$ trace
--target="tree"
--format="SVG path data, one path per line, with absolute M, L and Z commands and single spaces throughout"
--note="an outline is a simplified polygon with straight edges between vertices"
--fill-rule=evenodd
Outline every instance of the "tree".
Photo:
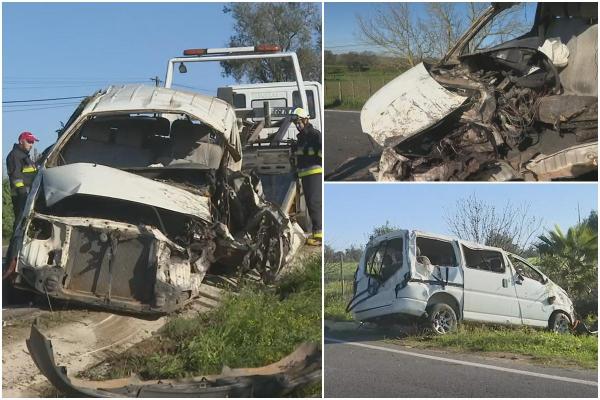
M 591 227 L 584 223 L 580 223 L 568 229 L 566 236 L 557 225 L 553 230 L 537 237 L 540 241 L 537 245 L 541 258 L 541 263 L 546 274 L 569 293 L 577 298 L 594 296 L 597 291 L 597 275 L 598 237 Z
M 389 3 L 385 9 L 380 8 L 376 11 L 376 15 L 371 19 L 367 19 L 359 15 L 357 18 L 360 30 L 360 36 L 367 42 L 386 49 L 393 54 L 402 58 L 408 66 L 414 66 L 431 53 L 430 40 L 424 33 L 426 29 L 422 20 L 414 19 L 411 7 L 408 3 Z
M 598 215 L 596 211 L 592 210 L 589 215 L 589 216 L 585 218 L 585 219 L 581 222 L 591 228 L 593 232 L 597 233 L 598 231 Z
M 324 256 L 325 264 L 334 261 L 335 253 L 335 251 L 330 245 L 326 244 L 325 243 L 324 250 Z
M 344 260 L 347 261 L 354 261 L 358 262 L 360 259 L 362 255 L 362 249 L 353 245 L 349 246 L 351 247 L 345 249 L 344 254 Z
M 373 19 L 368 19 L 362 16 L 357 16 L 361 38 L 367 42 L 383 48 L 404 60 L 405 66 L 412 67 L 427 58 L 434 58 L 438 59 L 445 55 L 474 21 L 478 19 L 489 6 L 489 3 L 441 3 L 429 2 L 423 13 L 419 13 L 419 9 L 422 5 L 406 3 L 390 3 L 378 9 Z M 501 12 L 489 23 L 482 28 L 469 44 L 471 51 L 484 45 L 489 46 L 506 40 L 509 36 L 514 37 L 527 32 L 527 26 L 523 12 L 524 5 L 509 8 Z
M 3 179 L 2 184 L 2 236 L 4 239 L 4 244 L 7 244 L 9 240 L 12 235 L 12 230 L 15 216 L 13 214 L 12 202 L 10 185 L 8 179 Z
M 232 47 L 243 46 L 253 46 L 259 44 L 272 44 L 279 45 L 283 52 L 292 51 L 297 53 L 304 80 L 321 81 L 321 23 L 320 6 L 316 3 L 233 3 L 223 8 L 225 13 L 230 13 L 235 20 L 234 33 L 229 39 L 228 46 Z M 221 62 L 224 76 L 231 76 L 238 82 L 244 80 L 251 83 L 263 82 L 290 81 L 294 80 L 293 66 L 290 61 L 278 59 L 252 60 Z
M 541 227 L 542 220 L 530 214 L 530 204 L 513 205 L 509 200 L 503 209 L 498 209 L 493 205 L 477 198 L 475 194 L 467 198 L 462 198 L 457 201 L 453 212 L 446 212 L 444 218 L 450 231 L 459 238 L 491 246 L 500 247 L 519 254 L 526 249 Z
M 370 237 L 371 238 L 379 236 L 399 230 L 400 228 L 397 227 L 393 225 L 391 225 L 389 221 L 385 221 L 387 222 L 383 225 L 378 226 L 374 227 Z

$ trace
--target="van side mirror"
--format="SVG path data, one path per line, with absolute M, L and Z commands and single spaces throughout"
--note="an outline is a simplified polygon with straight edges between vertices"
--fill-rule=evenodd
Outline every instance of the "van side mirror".
M 519 273 L 518 272 L 516 278 L 515 283 L 521 285 L 524 280 L 524 277 Z

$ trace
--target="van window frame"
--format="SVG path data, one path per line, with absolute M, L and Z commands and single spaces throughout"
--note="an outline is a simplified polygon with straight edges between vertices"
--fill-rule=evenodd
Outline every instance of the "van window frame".
M 507 257 L 511 265 L 515 272 L 516 273 L 524 278 L 527 278 L 537 282 L 543 285 L 545 284 L 544 281 L 544 276 L 531 265 L 523 259 L 519 258 L 516 256 L 509 253 L 507 253 Z M 514 264 L 513 259 L 523 264 L 532 271 L 538 276 L 539 276 L 539 279 L 531 278 L 531 277 L 520 274 Z
M 507 268 L 507 264 L 503 252 L 499 250 L 487 249 L 480 249 L 468 247 L 467 245 L 461 243 L 462 250 L 463 254 L 463 262 L 465 267 L 474 270 L 493 273 L 502 275 L 506 274 Z M 465 249 L 472 251 L 481 251 L 486 252 L 497 253 L 500 257 L 502 263 L 503 269 L 502 271 L 496 271 L 478 268 L 470 266 L 468 262 L 467 263 L 468 258 L 466 255 Z
M 382 283 L 386 282 L 400 270 L 405 265 L 405 249 L 406 243 L 405 238 L 401 237 L 396 237 L 385 240 L 367 250 L 367 254 L 365 258 L 365 268 L 364 272 L 366 276 L 374 279 Z M 390 241 L 400 241 L 400 250 L 402 254 L 400 265 L 397 269 L 393 270 L 391 274 L 385 279 L 383 279 L 383 264 L 385 256 L 388 255 L 388 249 L 398 249 L 395 247 L 390 247 Z M 383 248 L 383 250 L 376 274 L 372 273 L 374 269 L 372 263 L 374 258 Z
M 460 264 L 460 254 L 457 254 L 456 250 L 452 242 L 454 241 L 441 238 L 428 236 L 424 235 L 417 235 L 415 239 L 415 246 L 418 247 L 418 243 L 419 239 L 431 240 L 444 243 L 449 245 L 453 255 L 454 263 L 451 265 L 442 265 L 431 263 L 432 266 L 445 267 L 450 267 L 457 268 Z M 427 257 L 431 262 L 431 260 L 425 253 L 420 255 Z

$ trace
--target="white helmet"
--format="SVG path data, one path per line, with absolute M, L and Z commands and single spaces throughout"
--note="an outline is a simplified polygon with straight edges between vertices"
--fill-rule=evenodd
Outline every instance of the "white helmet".
M 310 117 L 310 116 L 303 108 L 299 107 L 293 110 L 292 115 L 298 116 L 296 117 L 299 118 L 305 119 L 303 118 L 309 119 Z

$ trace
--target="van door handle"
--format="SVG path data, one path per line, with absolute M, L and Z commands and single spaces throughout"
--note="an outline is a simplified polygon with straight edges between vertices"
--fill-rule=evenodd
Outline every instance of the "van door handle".
M 502 278 L 502 284 L 503 288 L 507 288 L 508 286 L 508 281 L 505 277 L 503 280 Z

